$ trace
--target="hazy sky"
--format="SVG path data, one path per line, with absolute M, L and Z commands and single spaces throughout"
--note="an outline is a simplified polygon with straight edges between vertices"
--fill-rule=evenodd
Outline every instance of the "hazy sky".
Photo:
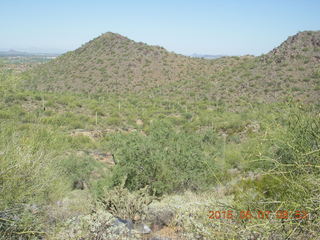
M 72 50 L 102 33 L 109 31 L 119 33 L 134 40 L 162 46 L 171 51 L 184 54 L 200 53 L 205 54 L 219 54 L 234 55 L 253 54 L 258 55 L 269 51 L 278 45 L 289 36 L 304 30 L 320 30 L 320 0 L 217 0 L 116 0 L 112 1 L 92 0 L 0 0 L 0 49 L 12 49 L 47 52 L 52 52 Z

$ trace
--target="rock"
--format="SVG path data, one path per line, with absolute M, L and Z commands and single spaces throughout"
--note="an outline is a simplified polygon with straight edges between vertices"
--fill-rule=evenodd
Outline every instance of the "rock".
M 137 129 L 126 127 L 123 128 L 119 131 L 121 132 L 128 133 L 132 133 L 137 132 Z
M 146 215 L 147 215 L 146 220 L 149 224 L 150 223 L 152 231 L 157 231 L 163 228 L 164 226 L 168 226 L 172 220 L 174 216 L 174 211 L 170 209 L 159 209 L 149 208 Z
M 136 122 L 137 127 L 138 126 L 142 126 L 144 124 L 142 120 L 141 119 L 137 119 Z
M 117 239 L 123 239 L 124 236 L 129 237 L 127 236 L 131 236 L 131 231 L 133 227 L 133 224 L 131 220 L 127 220 L 119 218 L 116 218 L 106 211 L 100 210 L 99 210 L 94 214 L 93 214 L 91 222 L 91 230 L 93 234 L 94 238 L 89 238 L 92 239 L 110 240 Z
M 250 132 L 255 133 L 259 132 L 260 128 L 260 124 L 257 122 L 253 122 L 249 124 L 248 124 L 245 129 L 245 132 Z
M 115 159 L 113 154 L 109 152 L 102 152 L 95 150 L 80 150 L 76 152 L 76 155 L 79 157 L 83 157 L 87 155 L 91 155 L 95 160 L 99 161 L 108 165 L 115 165 Z
M 117 217 L 113 223 L 113 226 L 120 226 L 118 227 L 125 226 L 129 231 L 133 230 L 134 233 L 139 234 L 147 234 L 151 233 L 151 230 L 146 224 L 142 223 L 133 223 L 133 222 L 130 218 L 129 220 L 123 219 Z
M 108 165 L 113 165 L 111 166 L 115 165 L 115 161 L 114 156 L 112 153 L 106 152 L 98 152 L 96 151 L 89 154 L 93 156 L 93 158 L 94 158 L 98 161 L 99 161 Z
M 130 230 L 134 229 L 133 228 L 133 224 L 132 220 L 127 220 L 119 218 L 116 218 L 113 224 L 115 226 L 121 226 L 123 224 Z
M 40 211 L 40 207 L 37 205 L 33 203 L 33 204 L 28 205 L 28 208 L 27 208 L 32 214 L 36 214 Z
M 88 153 L 86 151 L 80 150 L 81 151 L 77 151 L 76 154 L 78 157 L 82 157 L 86 155 Z
M 151 233 L 151 229 L 146 225 L 144 223 L 140 223 L 138 224 L 134 224 L 134 229 L 136 233 L 141 234 L 147 234 Z
M 73 189 L 78 189 L 82 190 L 87 189 L 87 185 L 84 180 L 77 180 L 75 181 L 74 181 L 73 185 Z
M 72 131 L 70 135 L 73 136 L 84 136 L 88 137 L 92 140 L 94 141 L 95 140 L 98 138 L 102 137 L 103 135 L 101 131 L 95 130 L 76 129 Z
M 137 213 L 135 216 L 134 214 L 133 220 L 134 222 L 138 222 L 141 218 Z

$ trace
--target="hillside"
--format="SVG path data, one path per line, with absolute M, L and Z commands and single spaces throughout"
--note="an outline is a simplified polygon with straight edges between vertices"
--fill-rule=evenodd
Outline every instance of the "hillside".
M 166 95 L 189 97 L 190 92 L 197 99 L 219 100 L 226 102 L 237 102 L 241 99 L 248 101 L 275 101 L 289 96 L 309 102 L 319 101 L 320 91 L 320 75 L 319 71 L 320 61 L 319 32 L 306 31 L 298 33 L 267 54 L 257 57 L 250 56 L 236 57 L 225 57 L 212 60 L 187 57 L 166 51 L 164 48 L 135 42 L 118 34 L 107 33 L 85 44 L 77 50 L 65 54 L 27 73 L 26 87 L 49 91 L 66 91 L 88 93 L 139 93 L 143 92 Z
M 214 72 L 201 81 L 201 85 L 198 81 L 189 81 L 183 86 L 185 94 L 191 93 L 199 96 L 197 97 L 213 100 L 236 103 L 242 100 L 249 102 L 272 102 L 281 100 L 285 98 L 290 97 L 308 102 L 319 102 L 320 90 L 320 62 L 319 58 L 320 52 L 319 44 L 320 38 L 320 32 L 305 31 L 290 37 L 279 46 L 268 53 L 264 55 L 256 57 L 251 56 L 235 57 L 226 57 L 210 61 L 213 66 L 225 66 L 218 71 Z M 171 88 L 168 92 L 172 92 Z
M 168 52 L 164 48 L 156 46 L 149 46 L 143 43 L 138 43 L 120 35 L 109 32 L 87 43 L 75 51 L 69 52 L 47 64 L 41 66 L 32 73 L 33 80 L 39 89 L 52 90 L 67 90 L 80 92 L 84 92 L 88 91 L 93 92 L 114 92 L 139 91 L 146 88 L 150 88 L 170 82 L 174 82 L 178 80 L 187 78 L 208 72 L 209 64 L 207 61 L 192 58 Z
M 310 61 L 310 63 L 320 63 L 320 31 L 305 31 L 297 34 L 293 36 L 291 36 L 278 47 L 274 49 L 265 56 L 265 58 L 272 61 L 272 60 L 276 63 L 278 63 L 300 59 L 302 59 L 306 61 Z

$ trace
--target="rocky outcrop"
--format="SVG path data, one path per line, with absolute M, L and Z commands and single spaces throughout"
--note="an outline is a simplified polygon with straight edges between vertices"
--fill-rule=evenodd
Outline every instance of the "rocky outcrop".
M 320 31 L 304 31 L 297 34 L 293 36 L 291 36 L 279 46 L 271 51 L 267 54 L 260 58 L 265 61 L 277 63 L 281 63 L 289 60 L 291 61 L 295 59 L 308 58 L 318 61 L 317 60 L 320 56 Z

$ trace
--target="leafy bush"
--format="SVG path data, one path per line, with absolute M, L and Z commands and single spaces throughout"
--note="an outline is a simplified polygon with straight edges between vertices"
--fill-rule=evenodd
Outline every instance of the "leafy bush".
M 116 159 L 118 163 L 114 169 L 113 176 L 113 181 L 114 185 L 120 185 L 124 180 L 124 186 L 131 190 L 138 190 L 150 184 L 152 193 L 159 195 L 166 193 L 187 189 L 198 189 L 206 186 L 214 182 L 214 162 L 205 154 L 204 149 L 205 145 L 209 140 L 207 135 L 203 137 L 201 135 L 191 134 L 184 132 L 180 132 L 173 128 L 170 124 L 163 122 L 157 122 L 151 125 L 149 135 L 145 136 L 136 133 L 128 135 L 118 134 L 111 139 L 111 146 L 114 150 Z

